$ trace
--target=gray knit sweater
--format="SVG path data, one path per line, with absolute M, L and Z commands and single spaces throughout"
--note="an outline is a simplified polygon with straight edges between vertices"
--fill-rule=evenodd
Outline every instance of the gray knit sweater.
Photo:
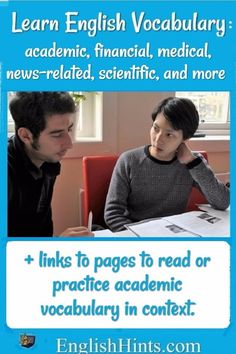
M 150 218 L 179 214 L 185 212 L 188 201 L 191 191 L 193 185 L 199 188 L 205 196 L 207 200 L 214 208 L 224 210 L 229 206 L 229 190 L 225 185 L 216 179 L 213 172 L 203 157 L 194 163 L 186 165 L 180 163 L 176 157 L 171 161 L 161 161 L 154 158 L 150 155 L 148 146 L 141 147 L 125 152 L 120 156 L 114 169 L 106 201 L 104 217 L 107 225 L 112 231 L 120 231 L 125 229 L 124 225 L 130 223 Z

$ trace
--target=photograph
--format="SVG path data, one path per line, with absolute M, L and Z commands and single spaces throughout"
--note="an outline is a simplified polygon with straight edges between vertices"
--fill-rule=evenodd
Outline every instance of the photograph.
M 61 237 L 100 236 L 108 230 L 111 236 L 133 236 L 132 229 L 125 225 L 156 218 L 165 218 L 204 209 L 204 205 L 211 207 L 212 212 L 221 211 L 221 216 L 224 221 L 223 236 L 229 236 L 229 204 L 230 180 L 229 161 L 230 157 L 229 144 L 229 106 L 230 98 L 228 92 L 58 92 L 20 92 L 8 92 L 9 109 L 8 121 L 8 237 L 46 237 L 57 236 Z M 190 225 L 184 224 L 184 230 L 192 231 L 193 220 Z M 221 131 L 227 131 L 228 136 L 221 141 Z M 163 236 L 156 225 L 155 237 Z M 217 141 L 212 140 L 212 134 L 217 131 Z M 147 231 L 143 230 L 142 236 L 149 236 Z M 212 234 L 218 230 L 212 228 Z M 204 230 L 199 234 L 204 236 Z M 209 215 L 214 220 L 214 215 Z

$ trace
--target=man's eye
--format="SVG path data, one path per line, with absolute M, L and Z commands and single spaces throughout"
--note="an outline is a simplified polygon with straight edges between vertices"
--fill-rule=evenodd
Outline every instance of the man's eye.
M 59 134 L 53 134 L 52 137 L 54 138 L 58 138 L 62 136 L 62 133 L 57 133 Z

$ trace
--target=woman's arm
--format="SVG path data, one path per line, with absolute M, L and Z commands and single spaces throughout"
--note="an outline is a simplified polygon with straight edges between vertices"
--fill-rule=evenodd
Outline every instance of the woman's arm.
M 220 181 L 216 177 L 207 162 L 203 157 L 201 159 L 193 154 L 191 150 L 189 149 L 185 143 L 180 145 L 177 154 L 178 158 L 180 162 L 186 164 L 193 179 L 198 187 L 204 195 L 211 206 L 217 209 L 224 210 L 228 208 L 230 201 L 229 189 Z

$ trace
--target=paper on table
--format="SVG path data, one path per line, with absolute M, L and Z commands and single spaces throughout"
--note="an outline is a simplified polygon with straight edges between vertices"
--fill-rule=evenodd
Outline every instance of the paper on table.
M 165 236 L 180 237 L 189 237 L 187 236 L 195 237 L 199 236 L 218 237 L 229 237 L 229 214 L 225 212 L 218 213 L 217 215 L 211 212 L 212 210 L 208 211 L 194 211 L 158 219 L 151 220 L 147 220 L 142 222 L 131 224 L 126 225 L 126 227 L 137 235 L 140 236 L 167 237 Z
M 114 233 L 108 229 L 104 229 L 106 230 L 93 231 L 94 235 L 94 237 L 138 237 L 132 233 L 128 230 L 123 231 L 115 233 Z
M 214 209 L 207 211 L 194 211 L 168 217 L 168 221 L 179 224 L 179 226 L 189 230 L 202 236 L 206 236 L 219 237 L 217 236 L 225 237 L 229 237 L 229 218 L 227 212 L 222 212 L 217 214 L 211 211 Z
M 93 231 L 95 238 L 96 236 L 107 237 L 112 237 L 115 235 L 108 229 L 105 230 Z
M 200 237 L 200 235 L 193 234 L 193 233 L 181 227 L 176 223 L 169 222 L 168 220 L 164 219 L 156 219 L 154 220 L 149 220 L 145 222 L 134 223 L 132 224 L 127 224 L 126 227 L 137 235 L 139 236 L 154 237 L 164 237 L 168 236 L 177 237 L 190 237 L 188 236 L 195 237 Z

